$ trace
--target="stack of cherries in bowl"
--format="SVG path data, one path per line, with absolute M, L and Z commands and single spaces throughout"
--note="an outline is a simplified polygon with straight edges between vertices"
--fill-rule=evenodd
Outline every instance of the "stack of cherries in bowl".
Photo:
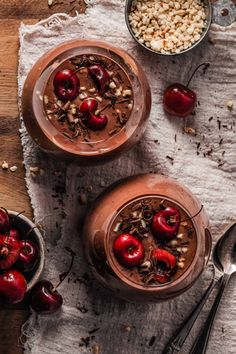
M 44 251 L 45 247 L 43 238 L 37 226 L 20 213 L 9 211 L 0 207 L 0 303 L 5 304 L 15 304 L 21 302 L 25 297 L 27 291 L 30 291 L 30 300 L 31 308 L 36 312 L 42 314 L 50 314 L 58 310 L 61 306 L 63 301 L 62 296 L 58 293 L 57 288 L 61 282 L 55 287 L 47 280 L 38 281 L 43 269 L 45 256 Z M 65 272 L 62 281 L 69 274 Z M 72 261 L 75 255 L 72 254 Z
M 23 232 L 19 226 L 22 223 L 18 222 L 23 219 L 20 214 L 13 215 L 6 210 L 2 208 L 0 210 L 0 298 L 5 300 L 9 303 L 17 303 L 23 300 L 24 297 L 30 283 L 40 263 L 40 252 L 39 245 L 35 239 L 35 237 L 31 237 L 34 229 L 30 228 L 27 232 Z

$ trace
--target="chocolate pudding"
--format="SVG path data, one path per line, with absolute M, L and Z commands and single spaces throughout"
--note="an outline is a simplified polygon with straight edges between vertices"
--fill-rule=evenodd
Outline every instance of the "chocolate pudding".
M 133 92 L 130 80 L 122 67 L 112 60 L 103 56 L 95 55 L 84 55 L 76 56 L 65 61 L 52 73 L 46 86 L 44 94 L 44 106 L 48 118 L 57 129 L 69 139 L 77 141 L 84 141 L 89 143 L 107 141 L 113 135 L 118 133 L 125 125 L 129 119 L 133 108 Z M 57 96 L 55 90 L 55 74 L 70 69 L 79 79 L 80 85 L 77 96 L 70 101 L 62 102 Z M 94 130 L 86 124 L 87 116 L 79 111 L 82 103 L 89 99 L 93 99 L 97 103 L 93 113 L 97 116 L 102 113 L 107 117 L 107 124 L 100 130 Z M 96 67 L 95 66 L 106 72 L 105 88 L 102 91 L 99 83 L 90 73 L 90 68 Z
M 125 277 L 140 285 L 149 286 L 159 286 L 168 283 L 177 279 L 188 269 L 194 258 L 197 246 L 196 232 L 190 215 L 174 202 L 155 196 L 138 199 L 123 207 L 116 217 L 111 227 L 109 241 L 109 247 L 114 264 Z M 140 266 L 134 267 L 128 269 L 120 264 L 114 253 L 114 242 L 122 233 L 127 233 L 133 235 L 143 244 L 145 252 L 145 256 Z M 152 223 L 154 215 L 168 207 L 170 207 L 178 210 L 180 214 L 180 222 L 177 234 L 173 235 L 170 240 L 164 239 L 158 239 L 158 235 L 155 237 L 152 230 Z M 153 264 L 152 252 L 156 249 L 163 249 L 172 254 L 175 258 L 175 265 L 172 269 L 168 270 L 166 266 L 161 259 Z M 166 278 L 160 282 L 154 276 L 159 273 L 166 274 Z
M 151 94 L 147 79 L 140 65 L 126 52 L 103 42 L 84 40 L 76 40 L 64 43 L 45 54 L 33 67 L 25 81 L 22 98 L 22 111 L 24 122 L 29 133 L 38 145 L 45 151 L 56 157 L 74 161 L 83 164 L 91 164 L 104 162 L 117 157 L 122 153 L 130 149 L 140 138 L 144 132 L 151 107 Z
M 205 210 L 199 201 L 187 188 L 170 178 L 156 174 L 145 174 L 131 177 L 120 181 L 111 186 L 95 201 L 84 222 L 83 237 L 85 249 L 89 264 L 96 278 L 118 296 L 130 301 L 141 302 L 156 302 L 170 299 L 184 292 L 198 279 L 208 261 L 211 249 L 211 238 L 208 219 Z

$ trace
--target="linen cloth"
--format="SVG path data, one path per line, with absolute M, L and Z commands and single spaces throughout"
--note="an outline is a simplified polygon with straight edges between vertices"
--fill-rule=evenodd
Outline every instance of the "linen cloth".
M 226 104 L 228 100 L 235 100 L 236 109 L 236 23 L 227 28 L 212 25 L 210 32 L 211 44 L 206 39 L 203 44 L 186 54 L 175 57 L 160 57 L 146 52 L 137 45 L 128 33 L 124 16 L 124 1 L 118 0 L 88 1 L 88 8 L 85 14 L 79 14 L 73 18 L 63 14 L 57 14 L 35 25 L 26 25 L 22 23 L 20 28 L 19 77 L 19 101 L 21 96 L 23 83 L 30 69 L 37 59 L 48 50 L 67 40 L 80 38 L 101 39 L 126 50 L 140 62 L 147 75 L 152 91 L 152 110 L 147 129 L 139 144 L 117 160 L 101 166 L 91 167 L 81 167 L 55 160 L 40 151 L 27 133 L 21 117 L 21 135 L 26 173 L 26 181 L 35 217 L 35 221 L 42 224 L 46 232 L 46 243 L 47 253 L 44 277 L 57 284 L 59 275 L 66 270 L 71 258 L 64 248 L 70 246 L 77 254 L 72 273 L 59 289 L 64 298 L 64 305 L 61 313 L 48 317 L 38 317 L 33 314 L 21 330 L 27 339 L 24 345 L 25 353 L 39 354 L 73 353 L 131 354 L 160 353 L 169 339 L 194 307 L 209 283 L 209 272 L 205 272 L 196 284 L 186 293 L 175 299 L 161 304 L 143 305 L 131 304 L 113 297 L 93 280 L 84 257 L 80 235 L 80 226 L 88 206 L 80 205 L 79 194 L 92 185 L 93 191 L 88 193 L 88 204 L 92 204 L 95 197 L 114 181 L 129 175 L 151 171 L 165 174 L 175 178 L 191 189 L 203 203 L 210 217 L 213 237 L 215 241 L 236 219 L 235 199 L 236 195 L 236 144 L 235 127 L 236 111 L 227 109 Z M 198 73 L 191 83 L 191 88 L 197 92 L 199 103 L 196 110 L 196 115 L 187 119 L 169 118 L 163 112 L 162 97 L 163 89 L 173 82 L 186 83 L 195 67 L 201 62 L 209 62 L 210 66 L 205 75 Z M 228 289 L 216 320 L 207 352 L 207 354 L 236 353 L 236 317 L 235 280 L 233 279 Z M 181 353 L 188 353 L 191 344 L 206 316 L 206 309 L 202 314 L 185 346 Z M 44 174 L 35 176 L 30 171 L 30 166 L 37 166 L 44 170 Z M 190 135 L 183 132 L 184 126 L 196 129 L 196 135 Z

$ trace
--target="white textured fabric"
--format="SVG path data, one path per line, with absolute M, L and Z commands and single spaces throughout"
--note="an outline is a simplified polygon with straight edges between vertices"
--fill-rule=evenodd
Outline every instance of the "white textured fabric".
M 102 39 L 127 50 L 142 64 L 151 85 L 153 100 L 151 116 L 146 132 L 140 143 L 118 160 L 99 167 L 79 167 L 54 160 L 42 153 L 29 137 L 22 122 L 21 127 L 21 134 L 26 170 L 26 181 L 35 215 L 36 222 L 41 222 L 46 230 L 47 257 L 45 271 L 45 276 L 56 284 L 59 274 L 66 270 L 70 259 L 64 247 L 69 246 L 76 251 L 77 255 L 70 281 L 63 284 L 60 289 L 65 299 L 62 313 L 49 317 L 37 317 L 33 315 L 22 329 L 27 338 L 25 345 L 25 353 L 41 354 L 68 353 L 88 353 L 95 344 L 99 345 L 101 354 L 139 354 L 152 353 L 159 354 L 170 337 L 189 313 L 201 296 L 209 281 L 206 273 L 187 293 L 176 299 L 162 304 L 150 305 L 133 305 L 111 297 L 109 293 L 93 281 L 84 258 L 79 232 L 79 225 L 86 209 L 78 203 L 78 194 L 82 187 L 93 185 L 93 192 L 89 194 L 89 203 L 107 186 L 119 178 L 141 172 L 157 171 L 172 176 L 190 188 L 200 199 L 209 213 L 214 240 L 216 240 L 230 224 L 236 220 L 235 200 L 236 196 L 236 159 L 235 110 L 229 111 L 226 107 L 225 101 L 233 99 L 236 107 L 236 24 L 226 29 L 213 25 L 210 32 L 214 45 L 207 42 L 187 54 L 173 58 L 164 58 L 149 54 L 137 46 L 129 34 L 125 24 L 124 13 L 124 2 L 117 0 L 97 1 L 90 5 L 86 13 L 73 18 L 63 14 L 56 15 L 35 25 L 21 25 L 20 32 L 19 77 L 19 98 L 21 95 L 23 82 L 30 69 L 37 59 L 46 51 L 66 40 L 78 38 Z M 204 76 L 198 73 L 191 83 L 191 87 L 198 93 L 199 104 L 195 115 L 185 120 L 165 117 L 162 106 L 162 92 L 167 85 L 176 81 L 185 83 L 196 66 L 203 62 L 210 62 L 210 67 Z M 236 293 L 233 279 L 217 318 L 207 353 L 225 353 L 232 354 L 236 352 Z M 45 175 L 34 178 L 29 174 L 29 168 L 33 164 L 45 169 Z M 184 124 L 195 128 L 198 135 L 194 136 L 183 133 Z M 99 328 L 86 346 L 82 338 L 91 337 L 88 331 Z M 192 334 L 196 335 L 201 321 L 207 316 L 205 311 Z M 129 333 L 122 328 L 127 325 L 133 327 Z M 190 338 L 183 353 L 187 353 L 192 337 Z M 153 336 L 157 336 L 151 347 L 149 342 Z M 81 313 L 81 306 L 86 307 L 87 313 Z M 174 157 L 173 165 L 166 156 Z

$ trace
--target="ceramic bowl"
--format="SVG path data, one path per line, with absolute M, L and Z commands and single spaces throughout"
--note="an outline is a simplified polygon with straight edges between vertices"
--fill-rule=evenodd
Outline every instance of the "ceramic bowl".
M 36 226 L 31 220 L 22 214 L 18 215 L 18 212 L 8 210 L 9 215 L 11 219 L 17 216 L 14 220 L 14 227 L 19 230 L 21 236 L 22 235 L 26 235 L 28 231 L 32 229 L 33 228 L 32 232 L 30 234 L 29 239 L 31 239 L 38 245 L 39 251 L 39 258 L 38 262 L 32 272 L 26 273 L 24 273 L 27 283 L 27 291 L 28 291 L 38 282 L 43 271 L 45 259 L 45 245 L 43 237 L 41 233 L 38 228 L 34 228 Z

